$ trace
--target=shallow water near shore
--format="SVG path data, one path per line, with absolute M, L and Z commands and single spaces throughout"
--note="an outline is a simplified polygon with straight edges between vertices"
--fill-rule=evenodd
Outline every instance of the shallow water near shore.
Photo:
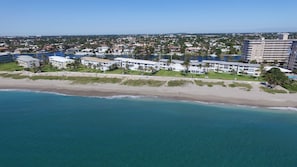
M 119 97 L 101 98 L 70 96 L 36 92 L 12 91 L 0 91 L 0 131 L 1 135 L 0 142 L 0 166 L 143 166 L 252 166 L 297 166 L 297 112 L 292 111 L 272 110 L 260 108 L 249 108 L 242 106 L 237 107 L 225 105 L 207 104 L 161 100 L 157 98 L 137 98 Z

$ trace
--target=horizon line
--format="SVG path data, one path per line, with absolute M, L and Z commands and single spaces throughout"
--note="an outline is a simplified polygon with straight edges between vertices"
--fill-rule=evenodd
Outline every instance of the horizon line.
M 253 32 L 213 32 L 195 33 L 187 32 L 165 33 L 116 33 L 98 34 L 56 34 L 40 35 L 42 34 L 35 35 L 29 34 L 31 35 L 0 35 L 0 37 L 39 37 L 39 36 L 44 37 L 48 37 L 65 36 L 110 36 L 114 35 L 117 36 L 126 35 L 126 36 L 130 35 L 134 36 L 141 35 L 177 35 L 181 34 L 194 35 L 205 35 L 224 34 L 248 34 L 267 33 L 297 33 L 297 31 L 255 31 Z

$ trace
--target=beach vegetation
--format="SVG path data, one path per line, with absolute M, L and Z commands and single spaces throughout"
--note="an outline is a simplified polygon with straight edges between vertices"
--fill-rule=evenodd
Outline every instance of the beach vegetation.
M 252 85 L 251 85 L 247 83 L 244 83 L 234 82 L 230 84 L 229 83 L 229 87 L 234 88 L 236 87 L 245 89 L 246 91 L 250 91 L 252 89 Z
M 1 75 L 0 73 L 0 77 L 6 78 L 19 79 L 24 79 L 29 77 L 27 76 L 26 76 L 19 74 L 14 74 L 2 73 Z
M 32 80 L 67 80 L 72 81 L 73 84 L 81 84 L 98 83 L 119 83 L 123 80 L 122 79 L 118 78 L 98 77 L 78 77 L 70 76 L 72 77 L 62 76 L 31 76 L 33 77 L 28 77 Z
M 289 82 L 281 86 L 287 89 L 290 93 L 297 93 L 297 81 L 289 81 Z
M 26 77 L 32 80 L 68 80 L 66 76 L 30 76 L 32 77 L 28 76 Z
M 193 84 L 193 82 L 192 81 L 184 80 L 170 80 L 169 82 L 168 80 L 167 86 L 171 87 L 175 87 L 182 86 L 189 84 Z
M 159 87 L 165 84 L 166 83 L 165 81 L 155 80 L 150 80 L 140 79 L 136 80 L 128 79 L 129 80 L 125 80 L 122 84 L 124 85 L 131 86 L 146 86 L 144 85 L 154 87 Z
M 200 80 L 195 80 L 196 85 L 201 86 L 205 86 L 212 87 L 216 85 L 224 87 L 226 87 L 225 83 L 223 81 L 217 82 L 208 82 Z
M 263 86 L 259 88 L 265 92 L 273 94 L 280 93 L 285 94 L 288 92 L 285 90 L 278 89 L 265 87 L 264 88 Z
M 37 75 L 33 76 L 29 76 L 18 74 L 14 74 L 2 73 L 1 75 L 0 73 L 0 77 L 6 78 L 19 79 L 27 79 L 25 78 L 32 80 L 65 80 L 72 81 L 73 84 L 80 84 L 99 83 L 113 83 L 113 84 L 122 82 L 122 79 L 118 78 L 99 77 L 77 77 L 57 76 L 39 76 Z
M 72 81 L 73 84 L 81 84 L 98 83 L 110 83 L 114 84 L 119 83 L 123 80 L 119 78 L 112 78 L 104 77 L 100 78 L 96 77 L 68 77 L 68 80 Z

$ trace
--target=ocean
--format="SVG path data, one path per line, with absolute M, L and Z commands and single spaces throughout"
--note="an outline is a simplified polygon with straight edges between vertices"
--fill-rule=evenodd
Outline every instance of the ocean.
M 297 111 L 276 110 L 239 106 L 235 106 L 164 100 L 155 98 L 135 97 L 114 97 L 106 98 L 69 96 L 49 93 L 18 91 L 0 91 L 0 167 L 36 166 L 49 167 L 67 166 L 76 167 L 104 166 L 113 167 L 174 167 L 191 166 L 196 167 L 204 166 L 249 167 L 253 166 L 270 167 L 297 167 Z

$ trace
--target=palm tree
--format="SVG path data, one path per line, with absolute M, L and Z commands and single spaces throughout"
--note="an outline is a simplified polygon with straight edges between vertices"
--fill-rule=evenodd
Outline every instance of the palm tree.
M 188 73 L 189 69 L 190 61 L 190 55 L 186 54 L 185 57 L 184 64 L 186 67 L 186 71 L 184 72 Z
M 184 64 L 186 67 L 185 73 L 188 73 L 189 69 L 189 65 L 190 65 L 189 61 L 186 60 L 184 63 Z

